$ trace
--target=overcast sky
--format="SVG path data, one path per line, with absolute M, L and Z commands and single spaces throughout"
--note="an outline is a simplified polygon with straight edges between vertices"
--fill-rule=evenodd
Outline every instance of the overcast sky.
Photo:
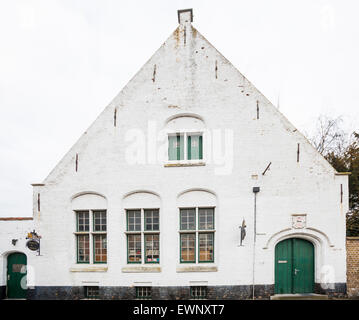
M 314 128 L 316 118 L 321 114 L 344 117 L 346 129 L 350 131 L 359 129 L 359 62 L 359 1 L 301 0 L 242 0 L 225 1 L 199 0 L 188 1 L 170 0 L 0 0 L 0 216 L 30 216 L 32 212 L 32 183 L 41 182 L 100 113 L 177 27 L 177 9 L 194 9 L 194 26 L 275 105 L 279 105 L 279 109 L 299 130 L 311 132 Z

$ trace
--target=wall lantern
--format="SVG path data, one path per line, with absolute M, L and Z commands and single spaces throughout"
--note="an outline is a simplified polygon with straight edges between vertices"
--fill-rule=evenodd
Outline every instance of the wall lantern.
M 14 245 L 15 246 L 18 240 L 19 239 L 12 239 L 12 242 L 11 240 L 12 245 Z

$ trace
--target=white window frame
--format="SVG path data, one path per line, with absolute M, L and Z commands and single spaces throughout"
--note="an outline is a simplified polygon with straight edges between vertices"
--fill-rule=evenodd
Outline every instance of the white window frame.
M 192 130 L 168 130 L 167 133 L 166 147 L 167 153 L 165 164 L 205 164 L 205 150 L 204 131 Z M 168 150 L 169 148 L 169 136 L 176 136 L 179 135 L 183 136 L 184 142 L 184 159 L 182 160 L 169 160 Z M 188 159 L 188 136 L 192 136 L 193 135 L 198 135 L 202 136 L 202 159 Z

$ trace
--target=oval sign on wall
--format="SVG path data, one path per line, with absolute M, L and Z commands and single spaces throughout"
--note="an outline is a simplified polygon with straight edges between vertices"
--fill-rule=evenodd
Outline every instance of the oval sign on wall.
M 29 249 L 33 251 L 37 251 L 39 248 L 39 242 L 35 240 L 30 240 L 28 241 L 27 241 L 26 245 Z

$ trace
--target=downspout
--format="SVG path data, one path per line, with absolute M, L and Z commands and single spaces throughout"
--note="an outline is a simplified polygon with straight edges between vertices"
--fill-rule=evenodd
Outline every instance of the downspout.
M 253 257 L 252 276 L 252 297 L 253 301 L 255 298 L 255 294 L 254 296 L 255 290 L 255 258 L 256 240 L 256 216 L 257 210 L 256 206 L 257 194 L 260 190 L 260 187 L 253 187 L 254 199 L 254 221 L 253 226 L 254 230 L 253 247 Z

